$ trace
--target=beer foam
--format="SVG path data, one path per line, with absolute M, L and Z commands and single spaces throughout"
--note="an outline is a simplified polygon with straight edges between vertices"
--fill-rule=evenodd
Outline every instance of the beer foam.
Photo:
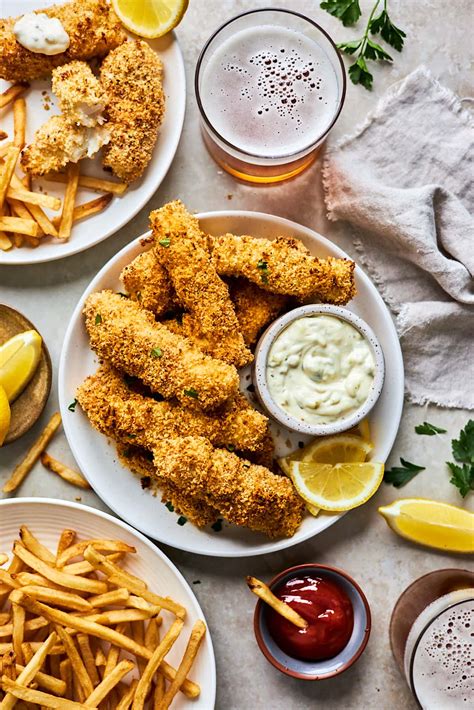
M 458 710 L 469 707 L 474 695 L 474 600 L 469 600 L 444 611 L 431 624 L 420 639 L 413 661 L 413 685 L 422 708 L 426 710 Z
M 301 33 L 278 26 L 264 25 L 237 32 L 220 45 L 211 56 L 203 71 L 200 89 L 203 108 L 211 124 L 220 135 L 233 145 L 248 153 L 264 157 L 275 157 L 299 152 L 316 142 L 330 126 L 338 109 L 340 94 L 337 76 L 329 58 L 321 46 Z

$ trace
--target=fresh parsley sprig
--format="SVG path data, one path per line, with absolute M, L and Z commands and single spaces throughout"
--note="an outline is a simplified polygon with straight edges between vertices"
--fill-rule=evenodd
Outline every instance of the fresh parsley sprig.
M 335 17 L 341 20 L 344 26 L 351 26 L 355 24 L 361 15 L 361 11 L 359 3 L 359 0 L 329 0 L 320 3 L 320 7 Z
M 399 52 L 403 49 L 406 33 L 392 23 L 387 12 L 387 0 L 384 0 L 384 8 L 379 16 L 373 19 L 370 26 L 370 30 L 372 34 L 380 34 L 385 41 Z
M 453 439 L 451 443 L 453 458 L 459 463 L 450 462 L 446 462 L 452 474 L 450 481 L 453 485 L 457 487 L 462 497 L 465 497 L 470 491 L 474 490 L 474 420 L 469 420 L 465 427 L 460 433 L 458 439 Z
M 423 422 L 422 424 L 415 426 L 415 432 L 420 435 L 434 436 L 434 435 L 446 433 L 447 430 L 436 426 L 428 422 Z
M 419 473 L 425 469 L 425 468 L 412 463 L 400 457 L 401 467 L 393 467 L 390 469 L 385 471 L 384 476 L 384 483 L 391 484 L 396 488 L 403 487 Z

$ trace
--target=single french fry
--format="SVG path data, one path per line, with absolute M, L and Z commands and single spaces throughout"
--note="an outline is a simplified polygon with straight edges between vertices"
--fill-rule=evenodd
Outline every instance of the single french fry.
M 26 621 L 24 626 L 25 632 L 37 631 L 42 628 L 48 626 L 48 621 L 40 617 L 37 618 L 31 619 Z M 12 636 L 13 632 L 13 623 L 9 623 L 0 627 L 0 637 L 4 638 L 5 637 Z
M 139 644 L 148 648 L 150 647 L 145 644 L 145 635 L 144 620 L 138 620 L 130 624 L 131 628 L 131 635 L 134 640 Z M 139 671 L 140 675 L 142 675 L 147 665 L 144 659 L 137 658 L 137 664 Z
M 15 469 L 12 475 L 3 488 L 3 493 L 10 493 L 16 490 L 30 471 L 50 441 L 61 422 L 61 418 L 59 413 L 55 413 L 51 418 L 46 427 L 30 449 L 23 460 Z
M 79 633 L 77 635 L 77 641 L 79 648 L 85 667 L 94 687 L 95 687 L 100 683 L 100 679 L 97 670 L 92 652 L 88 635 Z
M 103 673 L 104 678 L 111 673 L 116 666 L 118 662 L 120 654 L 120 648 L 116 646 L 111 645 L 108 652 Z M 116 626 L 116 631 L 119 633 L 126 634 L 128 624 L 122 623 Z
M 275 611 L 299 628 L 306 629 L 308 625 L 307 621 L 297 613 L 294 609 L 284 602 L 277 598 L 266 584 L 252 576 L 247 576 L 246 581 L 249 588 L 252 592 L 270 606 Z
M 110 674 L 105 677 L 102 681 L 95 689 L 85 702 L 85 707 L 97 707 L 109 693 L 120 681 L 127 674 L 135 667 L 134 663 L 128 660 L 123 660 L 116 666 Z
M 112 626 L 117 624 L 126 623 L 145 620 L 151 618 L 155 614 L 153 610 L 124 609 L 126 610 L 117 609 L 119 610 L 108 610 L 101 613 L 93 614 L 82 617 L 88 621 L 106 626 Z
M 51 553 L 49 549 L 42 545 L 32 533 L 26 525 L 22 525 L 20 528 L 19 535 L 21 541 L 24 547 L 37 557 L 46 563 L 51 565 L 55 565 L 55 556 Z
M 60 643 L 56 643 L 51 649 L 47 655 L 60 655 L 60 656 L 65 654 L 64 646 Z M 24 656 L 26 652 L 25 649 L 28 647 L 35 652 L 42 646 L 42 642 L 36 641 L 32 641 L 23 644 L 23 650 Z
M 0 216 L 0 231 L 7 231 L 12 233 L 15 235 L 27 235 L 32 237 L 36 237 L 40 231 L 37 223 L 35 220 L 9 216 Z
M 5 553 L 1 553 L 0 551 L 0 566 L 4 565 L 8 560 L 9 559 L 7 554 Z
M 24 97 L 18 97 L 14 100 L 13 107 L 14 129 L 14 144 L 21 149 L 23 149 L 25 144 L 26 116 L 26 103 Z
M 61 590 L 64 588 L 52 582 L 41 575 L 35 573 L 25 572 L 16 573 L 10 576 L 18 583 L 19 587 L 34 586 L 44 587 L 57 590 Z
M 45 692 L 32 689 L 11 680 L 5 674 L 1 680 L 1 685 L 5 691 L 25 701 L 38 704 L 47 708 L 53 708 L 59 710 L 90 710 L 91 706 L 87 706 L 64 698 L 57 697 Z
M 65 481 L 83 489 L 90 489 L 91 487 L 85 478 L 78 472 L 72 469 L 50 456 L 47 452 L 43 452 L 40 457 L 41 462 L 46 468 L 60 476 Z M 59 560 L 58 561 L 58 566 L 61 566 Z
M 3 206 L 14 170 L 21 150 L 18 146 L 12 145 L 7 150 L 4 157 L 4 161 L 0 168 L 0 208 Z M 5 227 L 1 227 L 1 229 L 8 229 Z
M 88 612 L 93 610 L 92 606 L 89 602 L 78 595 L 62 590 L 57 590 L 39 586 L 27 585 L 22 587 L 22 591 L 36 600 L 83 612 Z
M 16 656 L 16 659 L 20 665 L 23 661 L 22 645 L 24 638 L 26 614 L 24 609 L 16 604 L 12 604 L 12 643 L 14 652 Z
M 7 585 L 10 588 L 15 588 L 15 589 L 20 587 L 19 583 L 15 580 L 12 574 L 7 570 L 0 568 L 0 581 L 3 585 Z
M 65 690 L 62 695 L 67 698 L 71 700 L 72 692 L 72 665 L 70 660 L 71 659 L 67 658 L 60 661 L 59 670 L 61 680 L 65 683 Z
M 152 610 L 156 616 L 161 612 L 161 607 L 156 605 L 151 604 L 140 597 L 134 595 L 130 595 L 129 600 L 125 604 L 127 607 L 132 608 L 139 609 L 152 612 Z M 161 619 L 156 619 L 157 623 L 161 623 Z
M 94 191 L 105 192 L 109 192 L 118 195 L 122 195 L 126 190 L 128 186 L 126 183 L 119 183 L 83 175 L 80 175 L 79 180 L 79 186 L 87 188 Z M 68 182 L 66 174 L 61 173 L 49 173 L 45 179 L 53 182 L 65 184 Z
M 73 220 L 73 214 L 79 179 L 79 165 L 76 163 L 70 163 L 67 168 L 67 173 L 68 179 L 66 184 L 66 188 L 60 225 L 59 226 L 59 239 L 65 240 L 69 239 L 71 232 Z
M 70 659 L 73 676 L 77 677 L 78 681 L 84 692 L 85 697 L 89 696 L 93 690 L 93 686 L 92 681 L 88 673 L 83 660 L 71 636 L 60 624 L 55 624 L 56 632 L 62 642 L 68 658 Z
M 113 193 L 106 193 L 98 198 L 81 204 L 74 207 L 73 216 L 73 223 L 91 216 L 104 210 L 110 203 L 113 197 Z M 55 227 L 59 227 L 60 221 L 60 217 L 56 217 L 52 220 Z
M 1 661 L 2 673 L 12 680 L 16 680 L 15 655 L 13 649 L 3 655 Z
M 26 83 L 18 83 L 11 86 L 3 92 L 0 96 L 0 108 L 4 107 L 14 100 L 26 90 L 30 85 Z
M 102 647 L 99 646 L 96 653 L 95 658 L 95 665 L 98 667 L 104 667 L 106 664 L 106 660 L 107 660 L 103 650 Z
M 138 679 L 133 679 L 130 685 L 121 698 L 117 706 L 116 705 L 116 710 L 129 710 L 135 694 L 138 683 Z
M 158 710 L 166 710 L 170 705 L 173 699 L 192 666 L 206 632 L 206 626 L 202 620 L 198 620 L 194 625 L 184 654 L 176 673 L 176 676 L 166 691 L 164 696 L 158 706 Z
M 200 686 L 196 683 L 188 679 L 186 679 L 182 684 L 180 689 L 186 697 L 190 699 L 194 699 L 200 695 Z M 163 675 L 168 681 L 172 682 L 176 676 L 176 669 L 172 666 L 165 660 L 163 660 L 159 668 L 159 673 L 163 674 Z
M 145 631 L 145 637 L 144 642 L 146 647 L 153 651 L 157 646 L 159 642 L 159 627 L 156 622 L 156 618 L 151 618 L 148 623 L 147 627 Z
M 11 611 L 6 611 L 8 612 L 0 612 L 0 625 L 3 625 L 11 622 Z
M 30 567 L 46 578 L 63 587 L 69 588 L 95 594 L 100 594 L 109 590 L 106 583 L 98 580 L 85 578 L 77 575 L 70 575 L 49 565 L 38 558 L 25 548 L 16 540 L 14 543 L 14 553 L 18 556 Z
M 7 198 L 16 200 L 33 205 L 41 206 L 56 211 L 60 209 L 61 205 L 61 199 L 52 196 L 27 190 L 22 187 L 17 189 L 9 187 L 6 194 Z
M 74 672 L 73 675 L 73 691 L 72 696 L 73 694 L 73 700 L 77 701 L 81 703 L 84 701 L 86 696 L 77 676 Z
M 39 687 L 43 688 L 43 689 L 61 696 L 65 695 L 66 685 L 59 677 L 38 671 L 35 676 L 35 680 Z M 21 674 L 25 667 L 17 662 L 16 667 L 17 674 Z M 50 664 L 53 658 L 58 661 L 58 668 L 59 666 L 59 656 L 50 656 Z M 0 709 L 3 710 L 1 703 L 0 704 Z
M 56 554 L 56 562 L 58 558 L 59 558 L 63 551 L 73 544 L 74 544 L 76 537 L 76 531 L 72 529 L 64 529 L 61 533 L 58 543 Z
M 176 618 L 158 646 L 152 654 L 142 675 L 139 680 L 132 706 L 132 710 L 143 710 L 146 699 L 151 686 L 152 680 L 162 661 L 178 637 L 182 629 L 184 623 L 182 619 Z
M 54 632 L 49 635 L 48 639 L 41 644 L 40 647 L 28 662 L 24 669 L 18 674 L 18 681 L 20 684 L 27 685 L 34 679 L 41 668 L 47 656 L 51 649 L 57 641 L 57 636 Z M 15 696 L 11 695 L 7 693 L 7 694 L 0 705 L 1 710 L 12 710 L 16 703 Z
M 86 549 L 90 546 L 96 550 L 111 552 L 119 552 L 136 553 L 136 548 L 120 540 L 98 538 L 80 541 L 63 551 L 63 552 L 57 561 L 58 566 L 63 566 L 71 559 L 80 555 L 83 555 Z
M 4 231 L 0 231 L 0 250 L 4 251 L 8 251 L 12 248 L 13 244 L 13 242 Z
M 22 247 L 24 242 L 24 238 L 22 234 L 17 233 L 13 233 L 12 235 L 12 239 L 15 246 L 16 247 L 18 248 Z
M 62 567 L 62 571 L 69 573 L 67 574 L 82 575 L 86 575 L 94 571 L 94 567 L 90 563 L 85 560 L 78 562 L 69 564 Z M 124 553 L 113 553 L 108 556 L 109 561 L 117 561 L 123 558 Z
M 114 605 L 125 604 L 129 600 L 130 594 L 127 589 L 121 588 L 123 589 L 116 589 L 101 595 L 92 596 L 88 598 L 88 603 L 92 605 L 92 607 L 97 608 Z

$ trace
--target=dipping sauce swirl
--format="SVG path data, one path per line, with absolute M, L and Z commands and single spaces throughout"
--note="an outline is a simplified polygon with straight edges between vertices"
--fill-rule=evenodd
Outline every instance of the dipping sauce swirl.
M 271 609 L 267 609 L 267 623 L 270 634 L 281 649 L 290 656 L 297 659 L 315 661 L 335 657 L 347 644 L 353 631 L 353 608 L 349 597 L 337 583 L 322 577 L 307 575 L 290 579 L 273 591 L 276 596 L 289 605 L 309 623 L 306 629 L 301 629 Z
M 278 406 L 293 417 L 309 424 L 324 424 L 347 417 L 361 407 L 369 396 L 375 377 L 375 360 L 371 347 L 366 339 L 356 328 L 346 321 L 335 316 L 315 315 L 296 319 L 277 336 L 270 349 L 266 365 L 267 381 L 269 392 Z

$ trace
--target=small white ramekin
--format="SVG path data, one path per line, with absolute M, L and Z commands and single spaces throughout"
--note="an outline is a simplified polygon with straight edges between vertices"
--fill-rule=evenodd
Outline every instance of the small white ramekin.
M 252 376 L 256 394 L 262 406 L 273 419 L 289 429 L 301 433 L 317 436 L 330 435 L 349 430 L 365 418 L 377 402 L 383 388 L 385 369 L 383 352 L 379 341 L 370 327 L 359 317 L 345 308 L 331 305 L 309 304 L 295 309 L 286 313 L 272 323 L 263 333 L 256 347 Z M 320 424 L 311 424 L 300 420 L 287 413 L 275 402 L 268 389 L 266 366 L 270 349 L 274 342 L 281 332 L 297 319 L 317 315 L 330 315 L 345 321 L 357 329 L 364 337 L 370 346 L 374 357 L 375 367 L 375 374 L 373 383 L 367 399 L 358 409 L 348 416 L 332 422 Z

